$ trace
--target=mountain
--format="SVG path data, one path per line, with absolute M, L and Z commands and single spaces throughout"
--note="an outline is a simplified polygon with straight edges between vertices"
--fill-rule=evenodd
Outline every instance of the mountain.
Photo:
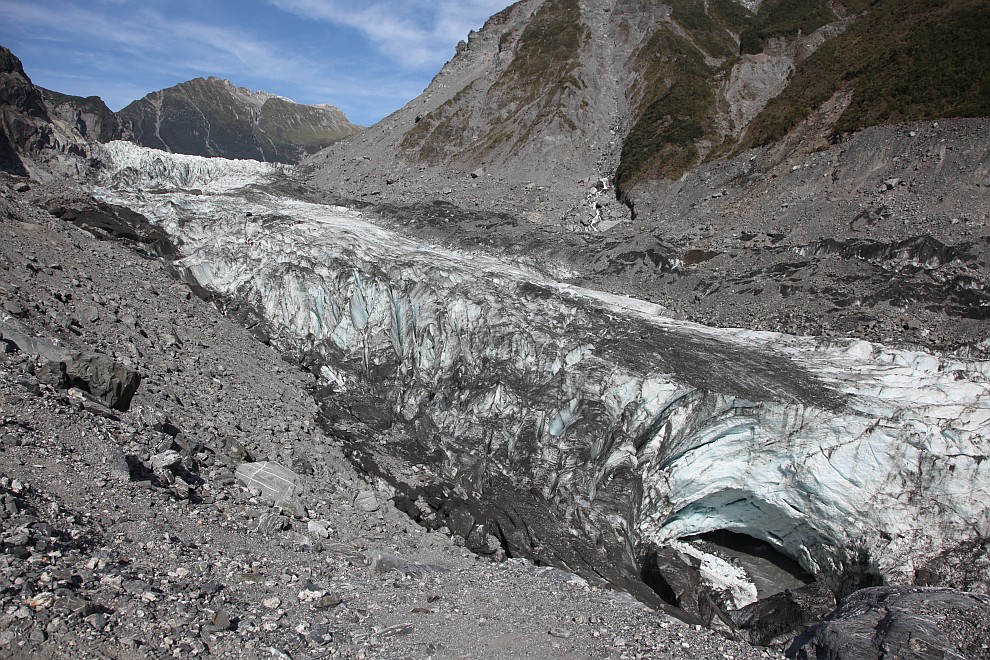
M 603 177 L 634 198 L 637 183 L 657 178 L 675 179 L 699 164 L 739 153 L 743 148 L 773 143 L 830 102 L 820 133 L 831 138 L 874 125 L 949 117 L 990 116 L 990 8 L 977 0 L 842 0 L 772 0 L 749 2 L 734 0 L 646 2 L 639 0 L 522 0 L 491 18 L 479 33 L 473 34 L 422 95 L 380 124 L 381 129 L 349 143 L 395 150 L 401 160 L 397 170 L 431 166 L 465 174 L 477 168 L 509 180 L 542 183 Z
M 123 139 L 145 146 L 186 154 L 287 163 L 297 163 L 301 158 L 361 129 L 347 120 L 342 111 L 330 105 L 303 105 L 272 94 L 240 88 L 228 81 L 213 77 L 196 79 L 150 94 L 114 114 L 101 98 L 73 96 L 35 86 L 24 71 L 20 60 L 0 45 L 0 168 L 23 176 L 29 172 L 22 158 L 47 160 L 87 156 L 89 144 Z M 66 167 L 76 170 L 79 164 L 66 162 Z
M 28 173 L 22 161 L 22 155 L 36 153 L 47 143 L 50 133 L 48 126 L 51 122 L 40 94 L 25 73 L 20 61 L 7 49 L 0 45 L 0 170 L 24 176 Z
M 212 77 L 195 79 L 151 94 L 130 104 L 117 113 L 121 134 L 127 139 L 141 145 L 184 154 L 291 163 L 359 130 L 339 109 L 329 105 L 302 105 L 273 94 L 241 88 L 226 80 Z
M 703 0 L 523 0 L 500 12 L 466 40 L 421 95 L 371 129 L 333 145 L 310 160 L 310 182 L 319 194 L 368 202 L 415 234 L 482 250 L 511 252 L 573 273 L 574 281 L 651 300 L 701 323 L 806 334 L 843 334 L 874 340 L 918 342 L 940 350 L 978 344 L 989 320 L 990 196 L 990 8 L 972 0 L 907 1 Z
M 105 142 L 125 138 L 119 119 L 99 96 L 82 97 L 64 94 L 37 86 L 38 91 L 43 99 L 50 115 L 58 118 L 75 128 L 82 136 L 101 142 Z
M 0 170 L 19 176 L 33 176 L 45 178 L 78 175 L 89 169 L 90 140 L 79 130 L 82 126 L 78 121 L 64 121 L 61 113 L 51 111 L 46 102 L 45 90 L 35 86 L 25 72 L 19 59 L 0 45 Z

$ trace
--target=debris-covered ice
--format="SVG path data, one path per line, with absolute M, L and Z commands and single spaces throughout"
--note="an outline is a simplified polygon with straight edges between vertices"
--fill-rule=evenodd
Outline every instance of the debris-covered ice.
M 198 284 L 261 312 L 278 347 L 322 362 L 325 385 L 376 396 L 398 421 L 409 424 L 443 456 L 439 470 L 483 500 L 496 481 L 537 493 L 559 520 L 594 547 L 611 543 L 631 549 L 641 542 L 662 543 L 723 528 L 765 540 L 818 575 L 835 576 L 857 571 L 910 582 L 916 570 L 965 551 L 966 543 L 990 531 L 990 364 L 918 353 L 852 340 L 820 340 L 761 332 L 710 328 L 670 318 L 654 305 L 560 283 L 533 266 L 421 243 L 376 225 L 358 212 L 278 196 L 261 188 L 286 171 L 258 163 L 175 156 L 119 143 L 108 146 L 109 166 L 97 194 L 145 214 L 181 245 L 180 271 Z

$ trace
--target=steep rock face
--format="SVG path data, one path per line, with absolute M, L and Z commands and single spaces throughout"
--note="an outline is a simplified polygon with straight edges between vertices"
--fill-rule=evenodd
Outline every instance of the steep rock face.
M 594 36 L 583 21 L 581 9 L 577 0 L 556 0 L 512 7 L 490 21 L 484 30 L 469 41 L 464 50 L 478 50 L 468 63 L 458 63 L 458 68 L 488 68 L 438 107 L 420 115 L 420 121 L 401 138 L 400 150 L 412 163 L 450 163 L 466 172 L 478 167 L 505 168 L 510 164 L 521 181 L 535 177 L 543 183 L 562 177 L 572 177 L 595 170 L 595 157 L 576 129 L 578 122 L 588 134 L 608 131 L 604 107 L 576 113 L 584 84 L 580 78 L 581 55 Z M 605 95 L 597 93 L 594 100 L 601 101 Z
M 123 137 L 142 145 L 179 153 L 278 162 L 296 162 L 303 156 L 357 131 L 361 128 L 350 123 L 339 109 L 327 105 L 305 106 L 271 94 L 239 88 L 228 81 L 211 77 L 195 79 L 151 94 L 127 106 L 117 114 Z
M 80 134 L 98 142 L 106 142 L 124 138 L 123 132 L 118 118 L 99 96 L 81 97 L 69 95 L 42 88 L 37 88 L 45 102 L 50 114 L 75 127 Z
M 46 124 L 50 123 L 42 98 L 25 73 L 20 61 L 7 49 L 0 46 L 0 170 L 26 176 L 27 170 L 21 160 L 21 155 L 27 153 L 37 153 L 48 143 L 49 133 L 46 129 Z
M 0 170 L 23 176 L 29 175 L 47 177 L 57 174 L 79 175 L 87 171 L 90 140 L 78 131 L 76 122 L 66 122 L 49 112 L 42 93 L 27 76 L 19 59 L 0 45 Z
M 618 163 L 622 137 L 629 127 L 628 62 L 657 23 L 670 13 L 662 4 L 601 1 L 579 3 L 573 0 L 522 0 L 491 18 L 480 31 L 471 35 L 422 95 L 380 122 L 378 131 L 355 136 L 314 160 L 329 184 L 354 196 L 387 181 L 393 191 L 416 186 L 423 169 L 432 177 L 449 178 L 454 196 L 469 173 L 483 177 L 484 184 L 507 188 L 528 185 L 547 205 L 538 211 L 552 221 L 574 206 L 584 207 L 587 190 L 602 178 L 609 183 Z M 464 206 L 472 206 L 471 190 L 465 190 Z
M 988 579 L 976 558 L 987 532 L 990 365 L 845 340 L 821 341 L 772 333 L 714 329 L 671 319 L 656 305 L 565 284 L 528 262 L 441 249 L 382 229 L 353 212 L 267 194 L 255 186 L 284 175 L 269 167 L 244 163 L 224 176 L 229 163 L 173 156 L 114 142 L 108 147 L 100 194 L 144 213 L 170 235 L 185 255 L 175 266 L 192 282 L 255 311 L 278 347 L 295 355 L 320 374 L 330 426 L 358 437 L 354 456 L 382 470 L 400 499 L 429 519 L 442 514 L 480 549 L 499 542 L 511 553 L 530 556 L 613 582 L 650 598 L 638 577 L 641 548 L 724 529 L 763 539 L 843 592 L 877 579 L 963 586 Z

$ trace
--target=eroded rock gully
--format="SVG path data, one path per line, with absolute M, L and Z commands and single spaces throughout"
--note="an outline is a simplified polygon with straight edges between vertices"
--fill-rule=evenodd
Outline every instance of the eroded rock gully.
M 985 362 L 941 357 L 852 340 L 822 340 L 760 332 L 715 329 L 673 319 L 658 305 L 564 284 L 534 263 L 454 250 L 415 241 L 375 225 L 359 213 L 275 194 L 286 171 L 268 166 L 175 156 L 112 143 L 96 195 L 142 213 L 181 248 L 173 266 L 187 282 L 226 299 L 261 326 L 270 343 L 318 373 L 327 428 L 350 441 L 352 459 L 386 478 L 399 505 L 425 524 L 456 531 L 472 549 L 529 557 L 615 584 L 656 605 L 660 599 L 639 579 L 643 561 L 652 549 L 723 529 L 761 539 L 842 595 L 873 581 L 914 583 L 922 575 L 938 584 L 968 588 L 986 585 L 957 568 L 980 554 L 969 541 L 987 535 L 988 443 L 990 368 Z M 744 573 L 714 555 L 703 553 L 704 574 L 723 610 L 743 607 L 756 598 Z

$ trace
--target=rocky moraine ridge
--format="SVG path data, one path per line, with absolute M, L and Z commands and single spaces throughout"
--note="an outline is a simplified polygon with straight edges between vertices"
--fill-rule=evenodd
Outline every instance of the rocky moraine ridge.
M 990 365 L 986 360 L 986 118 L 944 119 L 872 127 L 821 142 L 846 110 L 827 104 L 778 141 L 733 154 L 730 143 L 767 128 L 760 114 L 817 53 L 881 9 L 831 3 L 810 30 L 782 30 L 785 3 L 706 2 L 699 16 L 687 0 L 646 8 L 624 1 L 523 0 L 498 15 L 464 45 L 425 94 L 377 128 L 338 144 L 303 167 L 177 155 L 120 142 L 98 144 L 46 107 L 18 65 L 5 66 L 5 169 L 32 179 L 4 175 L 0 329 L 3 451 L 0 653 L 8 656 L 505 657 L 989 657 Z M 662 147 L 665 160 L 631 158 L 632 139 L 669 101 L 643 92 L 672 71 L 642 71 L 644 48 L 671 50 L 682 65 L 696 57 L 679 38 L 699 48 L 726 76 L 695 149 Z M 548 51 L 562 82 L 549 97 L 521 95 L 532 69 Z M 638 83 L 601 92 L 598 69 L 642 73 Z M 544 158 L 550 178 L 516 170 L 514 155 Z M 613 136 L 608 142 L 581 142 L 589 126 Z M 948 18 L 971 8 L 956 0 L 941 5 Z M 831 99 L 857 107 L 852 87 Z

